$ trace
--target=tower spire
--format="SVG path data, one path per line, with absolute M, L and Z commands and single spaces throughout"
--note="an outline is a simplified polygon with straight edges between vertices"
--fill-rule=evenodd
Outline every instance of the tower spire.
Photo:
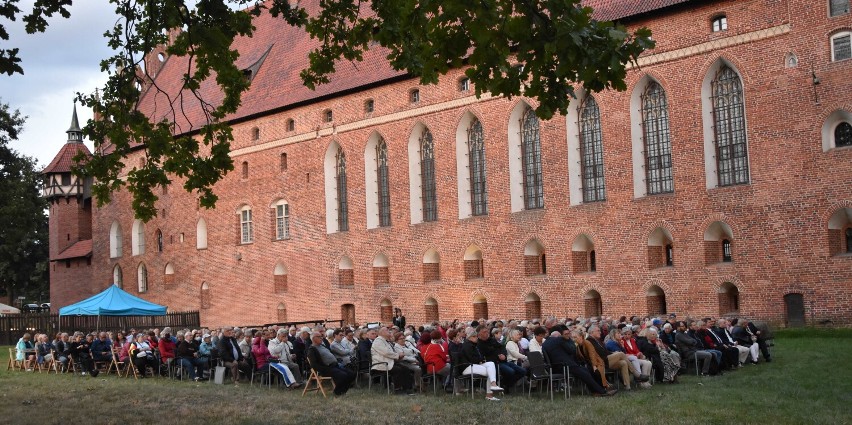
M 76 108 L 76 104 L 75 102 L 73 109 L 71 124 L 70 128 L 66 132 L 68 135 L 68 142 L 82 142 L 82 131 L 79 125 L 79 123 Z

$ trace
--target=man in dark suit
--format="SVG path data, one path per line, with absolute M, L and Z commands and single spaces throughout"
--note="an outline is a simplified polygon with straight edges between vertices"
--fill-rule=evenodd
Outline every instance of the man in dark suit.
M 710 366 L 714 356 L 710 353 L 699 349 L 701 347 L 700 342 L 687 333 L 687 326 L 685 322 L 678 322 L 678 327 L 675 339 L 679 353 L 684 360 L 691 361 L 696 358 L 700 361 L 702 370 L 702 375 L 707 375 L 710 370 Z
M 225 367 L 230 368 L 233 381 L 235 385 L 238 385 L 240 374 L 240 370 L 246 371 L 250 371 L 249 365 L 243 356 L 238 343 L 234 335 L 233 329 L 226 327 L 223 331 L 223 336 L 219 340 L 217 347 L 219 355 Z
M 315 370 L 320 375 L 326 377 L 331 377 L 335 385 L 334 394 L 339 396 L 346 393 L 356 378 L 356 373 L 350 370 L 340 367 L 334 354 L 327 348 L 323 344 L 323 334 L 315 330 L 311 335 L 312 344 L 307 350 L 307 358 L 311 368 Z
M 566 329 L 562 331 L 561 337 L 550 337 L 545 340 L 542 346 L 542 351 L 548 355 L 551 365 L 560 368 L 567 365 L 570 374 L 584 383 L 595 396 L 610 396 L 615 394 L 616 390 L 608 391 L 595 381 L 588 369 L 579 365 L 576 361 L 576 346 L 571 338 L 571 331 Z

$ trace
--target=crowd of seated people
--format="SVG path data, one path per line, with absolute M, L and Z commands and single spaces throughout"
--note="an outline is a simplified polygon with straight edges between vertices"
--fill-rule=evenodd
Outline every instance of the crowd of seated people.
M 417 394 L 425 376 L 435 380 L 433 385 L 449 392 L 463 393 L 454 378 L 476 375 L 485 380 L 485 398 L 494 401 L 497 393 L 506 394 L 527 386 L 530 353 L 540 352 L 554 374 L 567 373 L 596 396 L 612 396 L 619 389 L 650 388 L 653 383 L 677 383 L 685 367 L 695 365 L 699 375 L 719 375 L 758 362 L 761 353 L 765 362 L 771 362 L 765 331 L 746 319 L 707 319 L 679 321 L 674 313 L 664 317 L 581 318 L 510 321 L 480 319 L 470 322 L 434 322 L 421 326 L 406 325 L 400 310 L 393 326 L 344 327 L 328 330 L 322 325 L 296 327 L 185 329 L 173 333 L 170 328 L 123 332 L 57 333 L 52 341 L 45 334 L 24 334 L 15 347 L 21 369 L 30 371 L 50 363 L 63 372 L 73 366 L 76 373 L 96 375 L 111 363 L 132 364 L 140 379 L 149 374 L 167 376 L 172 372 L 194 381 L 203 381 L 217 365 L 229 373 L 234 386 L 255 373 L 278 376 L 284 386 L 293 389 L 303 386 L 312 369 L 335 382 L 334 394 L 344 395 L 359 376 L 370 375 L 369 379 L 388 378 L 384 385 L 399 394 Z

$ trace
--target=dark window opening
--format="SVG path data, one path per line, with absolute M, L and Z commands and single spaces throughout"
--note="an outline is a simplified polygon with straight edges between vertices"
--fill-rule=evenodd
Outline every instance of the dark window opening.
M 724 239 L 723 241 L 722 239 L 722 249 L 723 253 L 722 260 L 724 262 L 731 262 L 732 260 L 731 247 L 731 243 L 728 239 Z
M 470 87 L 470 79 L 465 77 L 459 80 L 459 90 L 463 92 L 465 92 L 469 91 Z
M 67 186 L 71 185 L 71 174 L 69 173 L 62 173 L 61 176 L 61 185 L 63 186 Z
M 346 162 L 345 155 L 342 148 L 338 148 L 336 161 L 337 193 L 338 219 L 338 231 L 348 231 L 348 214 L 347 191 Z
M 420 99 L 420 94 L 419 90 L 415 89 L 409 93 L 409 101 L 414 104 L 419 103 Z
M 365 113 L 369 114 L 373 112 L 374 112 L 374 100 L 372 99 L 367 99 L 369 100 L 365 101 L 364 106 Z
M 596 252 L 593 250 L 589 252 L 589 259 L 590 265 L 589 263 L 590 271 L 592 272 L 596 272 Z
M 832 61 L 839 61 L 852 58 L 852 34 L 847 33 L 843 35 L 837 36 L 832 39 Z
M 546 254 L 541 254 L 540 256 L 540 260 L 541 274 L 547 274 L 546 259 Z
M 287 131 L 291 131 L 290 132 L 295 130 L 295 121 L 292 119 L 288 119 L 287 122 Z
M 329 123 L 333 121 L 333 111 L 331 110 L 326 110 L 324 114 L 326 114 L 324 116 L 325 122 Z
M 583 202 L 605 201 L 606 197 L 605 185 L 600 112 L 595 99 L 591 96 L 587 96 L 580 107 L 579 116 L 580 141 L 581 173 L 583 197 Z
M 543 202 L 543 186 L 541 157 L 540 124 L 539 120 L 532 109 L 528 107 L 521 120 L 521 130 L 522 134 L 521 153 L 522 161 L 524 204 L 526 209 L 539 209 L 544 207 Z
M 478 119 L 474 119 L 468 131 L 469 173 L 470 171 L 470 193 L 471 211 L 473 216 L 487 215 L 487 209 L 488 197 L 486 187 L 486 164 L 485 157 L 484 138 L 482 126 Z
M 845 122 L 843 122 L 836 127 L 834 132 L 835 142 L 835 147 L 852 146 L 852 124 Z
M 648 195 L 673 192 L 673 186 L 671 148 L 669 120 L 666 93 L 658 83 L 651 82 L 642 95 L 642 125 L 645 153 L 646 188 Z
M 845 233 L 846 245 L 846 253 L 852 253 L 852 227 L 846 229 Z
M 249 175 L 249 167 L 248 162 L 244 161 L 242 164 L 242 177 L 243 179 L 247 179 Z
M 728 186 L 749 183 L 749 170 L 742 84 L 738 75 L 729 66 L 722 66 L 712 83 L 712 97 L 715 139 L 718 186 Z
M 434 144 L 432 134 L 428 129 L 424 129 L 420 139 L 421 182 L 422 194 L 423 222 L 430 222 L 437 221 L 436 177 L 435 174 L 434 151 Z
M 287 153 L 282 153 L 280 156 L 280 171 L 287 171 L 288 166 L 287 159 Z
M 259 128 L 255 127 L 252 130 L 252 140 L 255 141 L 259 140 L 260 136 L 260 132 Z
M 161 231 L 157 229 L 156 235 L 157 251 L 159 252 L 163 252 L 164 242 L 163 235 Z
M 376 147 L 377 167 L 378 198 L 379 216 L 379 227 L 387 227 L 391 225 L 390 199 L 389 186 L 388 163 L 388 153 L 387 146 L 384 140 L 380 139 Z
M 665 246 L 665 262 L 666 266 L 673 266 L 673 245 L 669 244 Z

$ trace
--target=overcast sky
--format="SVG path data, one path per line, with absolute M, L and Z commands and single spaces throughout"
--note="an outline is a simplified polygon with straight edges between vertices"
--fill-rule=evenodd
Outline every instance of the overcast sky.
M 65 131 L 69 128 L 75 92 L 91 93 L 106 82 L 106 76 L 100 72 L 100 61 L 113 53 L 102 34 L 115 24 L 114 6 L 108 4 L 107 0 L 74 1 L 70 8 L 71 18 L 66 20 L 58 16 L 51 17 L 46 33 L 27 35 L 20 21 L 12 23 L 3 21 L 10 33 L 10 41 L 0 41 L 0 48 L 19 47 L 24 75 L 0 75 L 0 100 L 28 117 L 23 131 L 18 140 L 12 142 L 12 148 L 37 159 L 40 168 L 47 165 L 67 140 Z M 78 106 L 78 115 L 81 127 L 91 118 L 91 111 Z M 20 8 L 25 11 L 32 1 L 21 1 Z M 88 148 L 93 149 L 92 143 L 87 142 Z

